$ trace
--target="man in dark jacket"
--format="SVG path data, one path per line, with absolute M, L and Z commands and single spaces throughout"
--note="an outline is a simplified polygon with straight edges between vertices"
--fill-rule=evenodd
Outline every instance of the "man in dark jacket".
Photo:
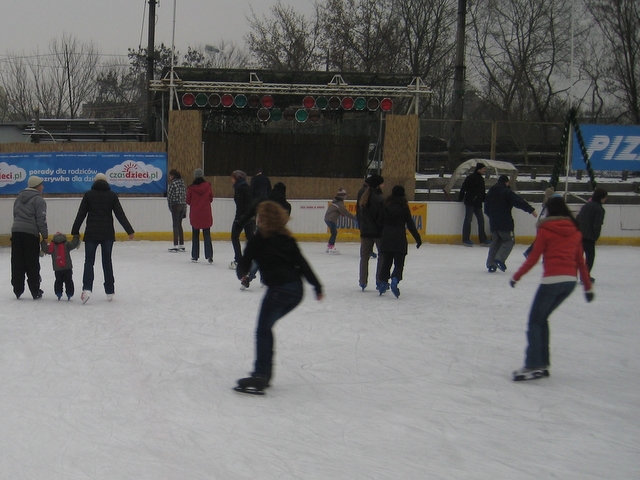
M 105 175 L 100 173 L 95 176 L 91 189 L 84 194 L 71 232 L 74 236 L 79 235 L 80 228 L 86 217 L 86 224 L 84 236 L 85 250 L 85 260 L 83 276 L 83 290 L 81 296 L 82 303 L 86 303 L 92 292 L 94 277 L 94 271 L 95 257 L 99 245 L 101 249 L 102 265 L 104 277 L 104 284 L 105 292 L 109 301 L 113 299 L 115 292 L 115 282 L 112 263 L 112 251 L 115 240 L 114 215 L 132 240 L 134 236 L 134 231 L 125 214 L 116 193 L 111 190 Z
M 509 188 L 509 176 L 501 175 L 496 184 L 488 190 L 485 200 L 485 212 L 489 218 L 492 238 L 486 264 L 488 271 L 492 273 L 499 269 L 504 272 L 507 268 L 506 261 L 515 243 L 514 230 L 514 221 L 511 212 L 514 206 L 536 217 L 538 216 L 534 208 Z
M 271 183 L 269 178 L 262 173 L 262 169 L 258 168 L 254 176 L 251 178 L 250 187 L 253 200 L 256 201 L 263 200 L 267 198 L 272 189 Z
M 240 240 L 240 233 L 244 230 L 247 241 L 252 238 L 255 230 L 255 224 L 252 219 L 243 225 L 239 222 L 243 216 L 248 213 L 253 204 L 253 200 L 250 187 L 246 180 L 246 173 L 240 170 L 236 170 L 230 175 L 234 190 L 234 200 L 236 207 L 236 211 L 231 232 L 231 239 L 234 252 L 234 260 L 230 263 L 229 268 L 235 270 L 238 262 L 242 255 Z
M 582 235 L 582 243 L 588 270 L 591 272 L 594 263 L 595 255 L 595 244 L 599 238 L 605 215 L 605 211 L 602 205 L 608 197 L 608 192 L 604 189 L 599 187 L 594 190 L 591 200 L 582 207 L 576 219 L 579 225 L 579 228 Z M 591 278 L 592 283 L 596 280 Z
M 484 176 L 486 172 L 486 166 L 482 163 L 477 163 L 475 167 L 474 172 L 467 176 L 462 185 L 458 197 L 458 201 L 463 201 L 465 206 L 465 215 L 463 223 L 462 236 L 462 243 L 467 246 L 473 246 L 473 242 L 470 240 L 471 226 L 473 216 L 475 215 L 478 226 L 479 241 L 481 245 L 487 246 L 489 243 L 485 232 L 484 217 L 482 210 L 482 205 L 485 198 L 485 187 Z
M 360 231 L 360 242 L 361 240 L 360 252 L 359 286 L 364 291 L 367 285 L 369 272 L 368 263 L 373 251 L 373 247 L 375 244 L 379 253 L 381 251 L 380 246 L 384 217 L 383 208 L 384 198 L 382 192 L 382 188 L 384 181 L 382 176 L 375 174 L 366 179 L 367 188 L 358 201 L 357 206 L 357 215 Z M 376 269 L 376 285 L 379 280 L 381 261 L 379 257 Z
M 47 210 L 46 203 L 42 196 L 44 188 L 44 182 L 42 178 L 34 175 L 28 178 L 28 187 L 19 193 L 13 205 L 13 223 L 11 229 L 11 281 L 14 293 L 19 300 L 24 291 L 26 274 L 28 287 L 34 300 L 40 299 L 43 293 L 40 287 L 40 251 L 47 251 L 48 228 L 46 217 Z

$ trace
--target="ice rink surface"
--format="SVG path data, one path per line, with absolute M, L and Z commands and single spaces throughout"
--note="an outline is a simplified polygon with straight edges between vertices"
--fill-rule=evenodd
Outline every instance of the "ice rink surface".
M 551 318 L 551 378 L 513 383 L 510 371 L 522 366 L 528 310 L 542 272 L 539 264 L 512 290 L 507 281 L 523 261 L 524 246 L 518 244 L 507 261 L 508 271 L 490 274 L 484 269 L 487 248 L 438 245 L 411 246 L 398 300 L 390 292 L 380 297 L 374 288 L 375 259 L 370 262 L 370 285 L 363 293 L 358 286 L 358 244 L 339 243 L 340 255 L 326 255 L 322 243 L 300 243 L 325 288 L 326 298 L 318 303 L 307 283 L 304 302 L 276 325 L 276 366 L 272 386 L 263 397 L 238 394 L 231 387 L 253 368 L 255 319 L 264 291 L 256 281 L 244 292 L 228 265 L 233 256 L 230 242 L 215 242 L 215 262 L 191 263 L 189 253 L 168 254 L 168 242 L 117 241 L 113 254 L 116 283 L 116 299 L 108 303 L 102 288 L 102 273 L 98 257 L 94 293 L 85 306 L 79 301 L 84 249 L 72 252 L 77 293 L 71 302 L 57 300 L 53 293 L 53 274 L 50 257 L 41 259 L 44 299 L 35 302 L 27 295 L 17 301 L 10 286 L 10 248 L 0 248 L 0 266 L 4 286 L 0 292 L 0 479 L 527 479 L 636 479 L 640 470 L 640 249 L 631 247 L 598 246 L 594 271 L 596 300 L 587 305 L 580 285 Z

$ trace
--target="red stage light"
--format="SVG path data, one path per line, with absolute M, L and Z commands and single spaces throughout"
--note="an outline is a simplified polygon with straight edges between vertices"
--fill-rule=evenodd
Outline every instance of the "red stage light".
M 389 98 L 384 98 L 380 103 L 380 107 L 382 111 L 386 112 L 390 111 L 393 107 L 393 101 Z
M 305 96 L 302 103 L 303 105 L 306 109 L 310 109 L 314 107 L 316 102 L 315 103 L 315 98 L 311 96 Z
M 191 93 L 185 93 L 182 97 L 182 102 L 184 106 L 190 107 L 194 105 L 195 103 L 195 96 Z
M 274 105 L 274 100 L 272 96 L 270 95 L 264 95 L 261 100 L 262 106 L 269 109 L 273 107 Z
M 344 97 L 342 100 L 342 108 L 346 110 L 350 110 L 352 109 L 354 105 L 354 101 L 353 98 L 349 97 Z
M 221 98 L 221 102 L 223 106 L 224 107 L 231 107 L 234 103 L 234 97 L 230 94 L 223 94 Z

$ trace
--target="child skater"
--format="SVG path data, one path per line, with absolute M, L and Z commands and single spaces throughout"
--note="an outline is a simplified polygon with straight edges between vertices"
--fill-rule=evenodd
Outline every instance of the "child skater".
M 335 247 L 335 243 L 338 231 L 337 230 L 337 225 L 340 215 L 342 215 L 354 221 L 357 218 L 347 210 L 344 204 L 347 194 L 346 189 L 340 188 L 329 206 L 325 215 L 324 220 L 330 231 L 330 237 L 327 246 L 326 253 L 333 254 L 339 254 L 340 252 Z
M 48 252 L 51 256 L 55 276 L 54 289 L 55 294 L 60 301 L 63 293 L 63 284 L 68 301 L 72 298 L 75 292 L 75 288 L 73 278 L 72 263 L 70 251 L 77 248 L 80 242 L 79 235 L 74 235 L 71 242 L 68 241 L 66 236 L 60 232 L 57 232 L 49 245 Z
M 383 208 L 384 216 L 380 252 L 382 259 L 379 281 L 376 287 L 381 295 L 386 292 L 389 287 L 388 280 L 391 276 L 391 283 L 390 288 L 397 299 L 400 294 L 398 286 L 403 277 L 403 270 L 406 256 L 408 252 L 408 244 L 406 234 L 407 228 L 416 241 L 416 248 L 420 247 L 422 242 L 413 220 L 405 194 L 405 188 L 398 185 L 393 187 L 391 195 L 385 199 Z M 391 275 L 391 268 L 393 263 L 394 269 Z
M 268 288 L 264 296 L 258 318 L 256 332 L 256 357 L 254 370 L 250 377 L 239 379 L 235 391 L 263 395 L 263 390 L 269 386 L 273 368 L 274 340 L 272 329 L 277 321 L 291 311 L 301 302 L 303 295 L 303 287 L 301 276 L 305 277 L 310 284 L 314 286 L 317 300 L 322 300 L 322 286 L 304 257 L 291 233 L 286 227 L 289 217 L 286 211 L 278 204 L 272 201 L 262 201 L 257 208 L 257 234 L 247 244 L 243 254 L 239 259 L 236 270 L 239 279 L 248 274 L 252 261 L 257 260 L 264 282 Z
M 554 195 L 546 203 L 547 216 L 539 221 L 533 249 L 527 259 L 510 281 L 511 287 L 515 287 L 517 282 L 536 264 L 539 258 L 543 256 L 543 277 L 532 304 L 529 316 L 527 337 L 528 341 L 524 367 L 513 372 L 513 381 L 531 380 L 549 376 L 549 330 L 548 319 L 550 315 L 572 292 L 576 285 L 576 275 L 578 271 L 585 290 L 586 302 L 591 302 L 594 296 L 588 271 L 584 258 L 581 235 L 578 229 L 578 224 L 562 198 Z

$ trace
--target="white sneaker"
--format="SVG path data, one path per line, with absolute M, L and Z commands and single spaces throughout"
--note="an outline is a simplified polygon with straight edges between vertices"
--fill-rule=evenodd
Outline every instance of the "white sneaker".
M 81 296 L 81 300 L 84 305 L 87 302 L 91 295 L 91 291 L 85 290 L 83 290 Z
M 236 261 L 232 261 L 232 263 L 231 261 L 228 268 L 232 270 L 236 270 L 237 266 L 237 262 Z
M 115 294 L 107 294 L 107 298 L 110 303 L 113 299 Z

